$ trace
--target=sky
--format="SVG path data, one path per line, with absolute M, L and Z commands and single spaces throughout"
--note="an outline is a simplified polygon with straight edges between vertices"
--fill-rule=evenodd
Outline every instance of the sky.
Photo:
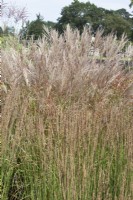
M 28 15 L 28 19 L 31 21 L 36 19 L 36 14 L 40 13 L 44 18 L 45 21 L 51 21 L 56 22 L 59 17 L 60 17 L 61 9 L 65 6 L 67 6 L 71 4 L 72 2 L 72 0 L 4 0 L 4 2 L 9 3 L 11 3 L 19 7 L 26 7 L 27 9 Z M 129 12 L 133 11 L 129 8 L 130 0 L 90 0 L 90 3 L 94 3 L 96 6 L 105 8 L 111 10 L 109 9 L 116 10 L 122 8 L 124 8 Z M 81 0 L 81 2 L 86 2 L 89 0 Z

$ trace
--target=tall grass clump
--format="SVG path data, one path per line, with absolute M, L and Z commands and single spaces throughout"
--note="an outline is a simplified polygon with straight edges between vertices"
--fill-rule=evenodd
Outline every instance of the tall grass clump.
M 94 46 L 100 53 L 98 57 L 94 56 L 90 56 L 91 44 L 91 35 L 86 28 L 81 36 L 78 30 L 72 31 L 69 26 L 64 34 L 59 36 L 56 31 L 51 31 L 49 40 L 45 37 L 41 40 L 29 42 L 28 47 L 19 44 L 16 39 L 9 39 L 2 51 L 2 118 L 1 123 L 2 145 L 1 171 L 2 187 L 2 200 L 11 200 L 75 200 L 133 200 L 133 106 L 131 97 L 127 92 L 133 83 L 133 72 L 131 69 L 133 53 L 133 47 L 129 45 L 126 49 L 127 39 L 123 36 L 119 41 L 113 34 L 103 37 L 101 32 L 97 32 Z M 124 48 L 126 57 L 121 53 Z M 128 58 L 129 62 L 124 62 Z

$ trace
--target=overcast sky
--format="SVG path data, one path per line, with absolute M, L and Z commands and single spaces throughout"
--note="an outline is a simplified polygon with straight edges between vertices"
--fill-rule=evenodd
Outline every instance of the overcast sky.
M 36 14 L 40 13 L 44 18 L 45 21 L 51 21 L 56 22 L 59 16 L 60 18 L 61 9 L 65 6 L 67 6 L 71 4 L 72 2 L 72 0 L 4 0 L 4 2 L 9 3 L 11 3 L 21 7 L 25 7 L 26 6 L 28 13 L 28 18 L 30 21 L 35 19 L 36 18 Z M 93 3 L 99 7 L 103 7 L 103 8 L 116 10 L 122 8 L 124 8 L 130 12 L 131 12 L 131 9 L 129 8 L 130 0 L 90 0 L 90 3 Z M 81 0 L 81 2 L 87 2 L 87 0 Z

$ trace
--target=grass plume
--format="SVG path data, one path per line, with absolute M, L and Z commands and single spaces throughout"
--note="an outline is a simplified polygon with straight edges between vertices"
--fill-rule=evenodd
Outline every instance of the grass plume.
M 85 27 L 82 35 L 76 30 L 74 31 L 68 26 L 64 35 L 60 35 L 55 31 L 50 32 L 51 43 L 44 38 L 35 42 L 31 41 L 27 47 L 20 45 L 16 39 L 11 38 L 2 50 L 2 81 L 8 92 L 2 91 L 2 119 L 1 123 L 2 143 L 2 199 L 19 200 L 23 199 L 40 200 L 75 200 L 79 199 L 84 200 L 126 200 L 133 199 L 133 140 L 133 122 L 132 118 L 133 112 L 130 100 L 131 96 L 126 93 L 133 83 L 133 72 L 131 69 L 131 62 L 126 63 L 123 59 L 123 54 L 128 55 L 129 61 L 133 56 L 133 46 L 126 47 L 127 41 L 124 35 L 119 42 L 113 34 L 103 37 L 101 32 L 97 32 L 94 46 L 99 49 L 100 57 L 88 56 L 91 49 L 91 35 Z M 120 53 L 125 48 L 125 53 Z M 106 60 L 102 58 L 106 56 Z

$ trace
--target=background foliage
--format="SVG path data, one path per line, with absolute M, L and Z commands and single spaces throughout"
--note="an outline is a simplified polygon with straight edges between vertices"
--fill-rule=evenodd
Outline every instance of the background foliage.
M 24 22 L 27 22 L 22 24 L 22 27 L 19 34 L 20 34 L 21 38 L 29 38 L 33 36 L 34 36 L 34 39 L 38 39 L 40 37 L 45 33 L 44 29 L 44 25 L 48 27 L 49 28 L 54 28 L 60 32 L 58 33 L 63 33 L 66 28 L 67 24 L 71 24 L 70 25 L 73 29 L 77 28 L 80 32 L 81 33 L 83 32 L 84 26 L 88 26 L 93 33 L 95 33 L 97 29 L 103 29 L 105 35 L 109 34 L 109 33 L 113 32 L 120 38 L 123 33 L 124 33 L 128 36 L 129 40 L 133 41 L 133 18 L 132 14 L 127 11 L 123 8 L 116 10 L 117 11 L 112 10 L 108 10 L 97 6 L 89 2 L 84 3 L 77 0 L 74 0 L 71 4 L 62 8 L 61 13 L 61 17 L 57 19 L 56 23 L 49 21 L 45 21 L 43 17 L 39 14 L 35 15 L 37 16 L 36 20 L 29 22 L 31 21 L 26 21 L 26 14 L 24 13 L 24 9 L 21 11 L 22 15 L 22 19 L 16 14 L 13 17 L 18 21 L 22 20 Z M 3 35 L 11 32 L 11 27 L 9 32 L 8 27 L 3 31 Z M 131 7 L 132 5 L 132 0 L 130 5 Z M 18 13 L 18 11 L 15 11 L 15 13 Z M 10 8 L 11 10 L 11 12 L 13 8 Z M 0 34 L 2 33 L 0 29 Z

